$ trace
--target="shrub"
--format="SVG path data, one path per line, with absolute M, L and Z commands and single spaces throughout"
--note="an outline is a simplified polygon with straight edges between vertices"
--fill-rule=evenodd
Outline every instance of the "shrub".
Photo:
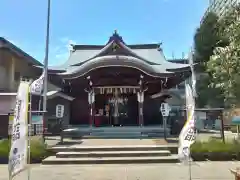
M 227 152 L 236 153 L 240 151 L 240 142 L 236 140 L 230 141 L 228 141 L 224 143 L 223 144 L 222 140 L 215 139 L 211 139 L 208 141 L 204 142 L 196 141 L 191 147 L 192 152 Z
M 215 140 L 213 139 L 209 141 L 207 145 L 208 146 L 207 148 L 208 152 L 215 152 L 217 153 L 222 152 L 220 153 L 225 152 L 231 152 L 231 154 L 234 150 L 234 147 L 232 142 L 227 142 L 223 143 L 222 140 Z
M 46 158 L 46 157 L 48 154 L 47 147 L 45 143 L 44 143 L 42 138 L 36 138 L 34 139 L 35 138 L 31 139 L 30 146 L 30 155 L 32 160 L 41 160 L 45 158 Z
M 207 152 L 207 144 L 206 146 L 207 142 L 196 141 L 191 147 L 191 152 L 194 153 L 202 153 Z
M 10 148 L 10 144 L 9 140 L 0 140 L 0 157 L 8 157 Z
M 198 141 L 194 143 L 191 147 L 191 152 L 193 159 L 197 160 L 200 159 L 202 160 L 203 156 L 205 159 L 216 160 L 226 160 L 239 159 L 240 155 L 240 142 L 236 140 L 230 141 L 223 143 L 222 140 L 212 139 L 210 139 L 210 140 L 206 142 L 202 142 Z
M 49 152 L 48 154 L 47 148 L 45 143 L 44 145 L 43 139 L 38 137 L 32 137 L 30 143 L 30 153 L 31 161 L 35 162 L 39 162 L 43 159 L 48 156 Z M 8 158 L 10 149 L 10 140 L 6 139 L 8 140 L 4 140 L 0 141 L 0 158 Z
M 237 133 L 237 126 L 231 126 L 230 130 L 231 130 L 232 133 Z

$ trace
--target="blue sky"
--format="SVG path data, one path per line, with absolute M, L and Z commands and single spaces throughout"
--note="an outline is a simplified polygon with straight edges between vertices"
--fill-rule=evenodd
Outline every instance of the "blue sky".
M 183 51 L 186 55 L 193 43 L 193 36 L 208 5 L 208 0 L 123 0 L 119 1 L 109 0 L 51 0 L 51 14 L 50 37 L 50 46 L 49 65 L 55 65 L 65 62 L 69 54 L 68 47 L 68 43 L 85 44 L 105 44 L 108 39 L 116 28 L 127 44 L 148 43 L 156 43 L 163 42 L 162 46 L 166 57 L 171 58 L 174 51 L 175 57 L 181 57 Z M 0 35 L 6 38 L 34 57 L 42 63 L 44 56 L 46 25 L 47 0 L 1 0 L 0 23 L 1 21 L 0 31 Z

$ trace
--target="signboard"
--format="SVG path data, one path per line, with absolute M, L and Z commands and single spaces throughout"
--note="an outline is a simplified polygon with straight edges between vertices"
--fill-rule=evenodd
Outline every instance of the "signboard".
M 160 110 L 161 110 L 162 115 L 165 117 L 169 116 L 169 111 L 170 113 L 171 109 L 168 103 L 162 103 L 161 106 Z
M 32 124 L 43 124 L 43 116 L 35 115 L 32 116 L 32 122 L 31 120 Z
M 56 117 L 58 118 L 62 118 L 64 114 L 64 105 L 57 105 L 56 108 Z
M 42 115 L 38 116 L 40 115 L 32 115 L 31 118 L 32 116 L 31 124 L 43 124 L 43 116 Z M 11 115 L 9 117 L 9 124 L 12 124 L 13 122 L 14 117 L 15 116 Z

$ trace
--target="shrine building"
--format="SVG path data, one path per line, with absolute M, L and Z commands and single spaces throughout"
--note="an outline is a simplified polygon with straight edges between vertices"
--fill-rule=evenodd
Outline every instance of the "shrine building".
M 55 111 L 54 107 L 58 104 L 64 103 L 65 107 L 65 115 L 63 120 L 65 125 L 94 127 L 121 126 L 150 126 L 162 124 L 162 116 L 159 110 L 161 105 L 169 96 L 159 94 L 158 98 L 153 98 L 158 94 L 174 87 L 182 82 L 192 74 L 188 64 L 175 63 L 167 61 L 161 48 L 161 44 L 127 44 L 117 32 L 114 32 L 105 45 L 73 45 L 68 59 L 64 64 L 54 67 L 49 67 L 49 81 L 56 86 L 58 90 L 52 90 L 48 92 L 48 113 Z M 49 98 L 57 94 L 59 98 Z M 49 115 L 49 121 L 53 115 Z M 60 99 L 68 100 L 66 102 Z

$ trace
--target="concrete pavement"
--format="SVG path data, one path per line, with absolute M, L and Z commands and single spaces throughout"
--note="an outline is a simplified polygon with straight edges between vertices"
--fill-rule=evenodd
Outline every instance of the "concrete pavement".
M 188 171 L 188 166 L 180 164 L 157 164 L 143 165 L 136 165 L 63 165 L 59 166 L 37 165 L 31 165 L 31 180 L 67 180 L 65 179 L 74 180 L 189 180 Z M 238 167 L 240 164 L 239 162 L 200 162 L 192 165 L 192 180 L 233 180 L 234 176 L 230 173 L 229 169 Z M 0 165 L 0 180 L 5 180 L 8 178 L 7 165 Z M 15 180 L 23 180 L 27 179 L 27 172 L 25 171 L 20 174 Z

